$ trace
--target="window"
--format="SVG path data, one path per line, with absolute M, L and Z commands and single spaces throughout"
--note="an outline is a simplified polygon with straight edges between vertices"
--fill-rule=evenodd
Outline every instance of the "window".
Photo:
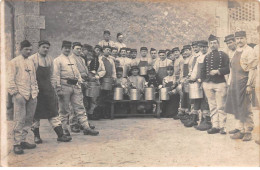
M 245 3 L 244 3 L 239 7 L 233 8 L 229 8 L 229 14 L 230 18 L 234 20 L 245 21 L 254 21 L 255 19 L 255 3 L 249 2 Z

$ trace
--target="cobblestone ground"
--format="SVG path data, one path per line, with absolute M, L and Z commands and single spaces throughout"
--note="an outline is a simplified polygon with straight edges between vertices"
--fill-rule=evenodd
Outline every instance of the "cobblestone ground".
M 93 121 L 92 123 L 96 125 L 96 129 L 100 131 L 100 135 L 95 137 L 91 136 L 85 136 L 81 133 L 72 133 L 73 140 L 68 143 L 61 143 L 56 141 L 56 135 L 46 120 L 42 120 L 40 132 L 43 140 L 43 144 L 39 144 L 35 150 L 25 150 L 25 154 L 21 155 L 14 155 L 12 151 L 12 145 L 7 146 L 8 151 L 7 155 L 2 155 L 3 160 L 8 162 L 8 166 L 74 166 L 144 166 L 259 166 L 259 146 L 253 141 L 245 142 L 230 139 L 229 134 L 225 135 L 216 134 L 214 135 L 209 135 L 205 132 L 198 131 L 193 128 L 185 128 L 180 121 L 163 118 L 159 119 L 155 118 L 123 118 L 125 119 L 105 120 Z M 255 127 L 253 134 L 254 139 L 259 139 L 259 111 L 254 112 Z M 233 117 L 228 114 L 227 127 L 227 131 L 231 130 L 234 125 Z M 11 128 L 8 129 L 8 142 L 12 144 Z M 31 131 L 28 136 L 29 141 L 33 141 L 33 136 Z M 12 122 L 8 122 L 8 126 L 12 128 Z

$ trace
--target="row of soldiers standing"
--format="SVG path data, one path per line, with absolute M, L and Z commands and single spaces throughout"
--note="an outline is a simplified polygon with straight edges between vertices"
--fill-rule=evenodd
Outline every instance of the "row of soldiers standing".
M 24 149 L 31 149 L 37 146 L 26 142 L 26 136 L 30 127 L 34 133 L 36 143 L 42 143 L 39 132 L 40 119 L 48 119 L 58 136 L 58 141 L 67 142 L 71 140 L 68 124 L 71 124 L 71 131 L 79 133 L 82 128 L 85 135 L 98 135 L 93 126 L 88 123 L 88 116 L 93 116 L 97 103 L 98 96 L 87 98 L 88 108 L 88 115 L 84 106 L 84 91 L 92 83 L 98 86 L 103 83 L 104 78 L 110 78 L 118 85 L 127 89 L 128 87 L 137 88 L 142 91 L 146 87 L 152 86 L 159 89 L 165 85 L 171 88 L 170 94 L 172 98 L 163 107 L 163 114 L 167 112 L 175 119 L 180 119 L 186 127 L 194 126 L 199 130 L 206 130 L 210 134 L 220 133 L 226 134 L 225 124 L 226 120 L 226 113 L 233 113 L 238 121 L 239 126 L 234 131 L 233 139 L 243 138 L 244 141 L 251 140 L 251 133 L 253 129 L 250 96 L 255 85 L 255 78 L 258 59 L 251 48 L 246 43 L 246 35 L 244 31 L 236 32 L 232 40 L 236 41 L 238 47 L 235 51 L 231 64 L 231 76 L 229 76 L 230 84 L 228 90 L 226 81 L 224 76 L 230 73 L 229 55 L 219 50 L 219 39 L 211 34 L 208 40 L 194 42 L 190 45 L 185 45 L 181 51 L 176 47 L 171 52 L 166 50 L 158 50 L 159 58 L 155 57 L 157 53 L 153 48 L 150 52 L 152 57 L 147 57 L 148 51 L 147 47 L 140 47 L 140 57 L 137 57 L 137 50 L 123 47 L 117 48 L 109 46 L 110 40 L 106 38 L 93 48 L 89 45 L 83 45 L 78 42 L 63 41 L 61 55 L 54 59 L 48 55 L 50 43 L 44 40 L 39 42 L 39 51 L 31 57 L 32 45 L 28 40 L 21 42 L 21 54 L 11 61 L 8 72 L 9 80 L 8 92 L 12 97 L 14 105 L 15 122 L 14 135 L 14 152 L 21 155 Z M 196 83 L 202 86 L 205 94 L 202 99 L 189 100 L 189 93 L 185 87 L 191 83 Z M 142 67 L 148 68 L 147 75 L 140 75 Z M 111 92 L 103 90 L 99 96 L 106 96 Z M 197 124 L 199 112 L 203 113 L 199 124 Z M 105 31 L 103 37 L 110 36 L 110 32 Z M 211 49 L 208 53 L 208 42 Z M 226 36 L 227 43 L 230 36 Z M 225 100 L 228 92 L 228 100 Z M 118 37 L 123 36 L 118 33 Z

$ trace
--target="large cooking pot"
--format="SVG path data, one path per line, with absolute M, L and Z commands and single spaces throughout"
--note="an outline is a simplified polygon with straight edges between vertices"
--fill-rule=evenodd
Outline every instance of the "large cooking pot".
M 145 100 L 155 100 L 155 89 L 150 87 L 144 89 L 145 95 Z
M 85 93 L 86 96 L 89 97 L 98 97 L 100 94 L 100 85 L 99 85 L 95 82 L 89 82 L 88 84 L 88 88 L 86 88 Z
M 140 90 L 136 89 L 130 89 L 130 100 L 140 100 L 140 99 L 141 94 L 140 96 Z
M 203 90 L 200 84 L 196 82 L 194 83 L 190 83 L 189 86 L 189 98 L 192 99 L 198 99 L 203 98 Z
M 112 90 L 112 88 L 113 80 L 110 78 L 103 78 L 102 82 L 102 86 L 101 86 L 103 90 Z
M 160 99 L 163 100 L 169 100 L 169 87 L 163 87 L 165 88 L 161 88 L 160 91 Z
M 140 67 L 140 75 L 147 75 L 147 67 Z
M 115 87 L 117 88 L 114 88 L 114 100 L 123 100 L 123 88 L 119 87 Z
M 122 66 L 123 70 L 123 75 L 121 76 L 126 77 L 128 76 L 128 73 L 129 69 L 128 71 L 129 67 L 127 65 L 123 65 L 125 66 Z

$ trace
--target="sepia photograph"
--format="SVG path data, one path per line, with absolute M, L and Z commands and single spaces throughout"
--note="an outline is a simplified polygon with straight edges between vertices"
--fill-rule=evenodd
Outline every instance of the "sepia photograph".
M 1 0 L 1 68 L 0 167 L 7 167 L 260 167 L 260 124 L 259 53 L 260 23 L 259 19 L 260 0 L 50 0 Z

